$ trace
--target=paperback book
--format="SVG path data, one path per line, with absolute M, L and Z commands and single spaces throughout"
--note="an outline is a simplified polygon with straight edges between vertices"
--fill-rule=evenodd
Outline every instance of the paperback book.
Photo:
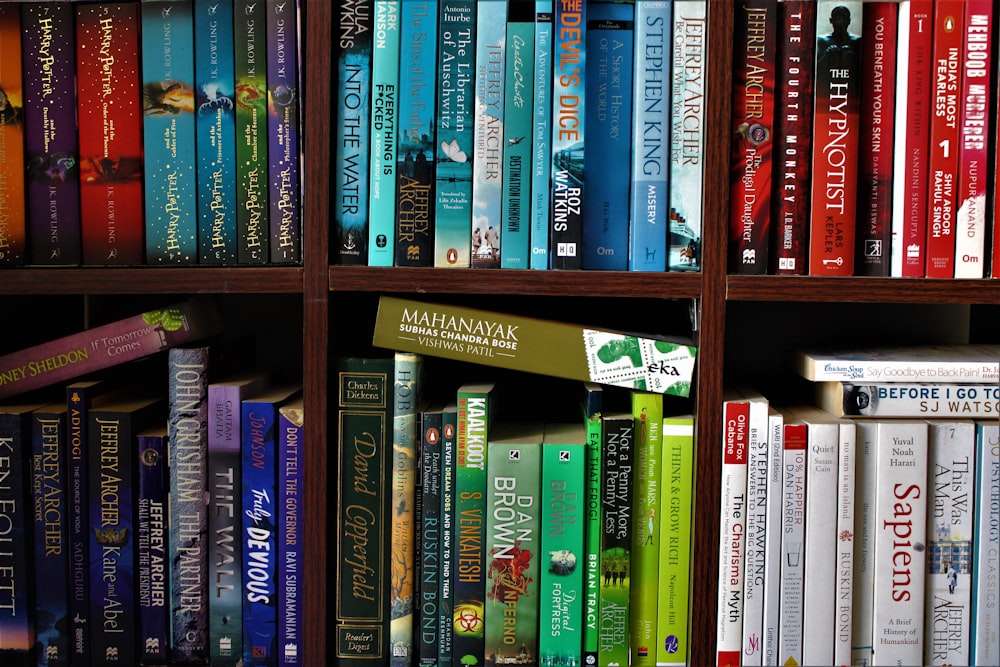
M 970 642 L 971 663 L 976 665 L 1000 662 L 1000 610 L 996 604 L 996 588 L 988 573 L 1000 571 L 1000 509 L 996 501 L 997 491 L 1000 487 L 1000 425 L 994 420 L 976 422 L 976 469 L 974 515 L 973 561 L 976 565 L 972 578 L 972 626 Z
M 278 410 L 277 461 L 279 554 L 277 572 L 277 616 L 278 622 L 277 645 L 277 663 L 279 667 L 296 667 L 302 664 L 305 657 L 302 653 L 304 625 L 303 601 L 304 593 L 304 535 L 302 526 L 304 522 L 304 479 L 306 472 L 303 465 L 304 454 L 305 418 L 303 398 L 299 396 L 285 403 Z
M 369 207 L 370 213 L 367 263 L 371 266 L 392 266 L 395 252 L 396 193 L 397 175 L 396 137 L 398 133 L 399 106 L 404 101 L 399 88 L 400 78 L 401 11 L 404 5 L 400 0 L 374 0 L 374 22 L 375 26 L 371 62 L 371 141 L 369 177 Z
M 802 350 L 797 353 L 796 371 L 810 381 L 836 381 L 860 383 L 879 382 L 950 382 L 995 383 L 1000 379 L 1000 359 L 997 354 L 996 346 L 983 344 L 947 344 L 941 345 L 878 347 L 832 350 Z
M 583 658 L 586 664 L 595 664 L 598 659 L 600 635 L 599 614 L 601 570 L 600 561 L 602 526 L 601 496 L 602 490 L 601 456 L 603 441 L 603 406 L 604 390 L 602 385 L 590 382 L 583 382 L 582 415 L 586 431 L 586 446 L 585 499 L 586 509 L 584 534 L 585 538 L 584 553 L 585 573 L 583 643 Z
M 780 560 L 780 596 L 781 600 L 778 636 L 778 664 L 802 664 L 804 569 L 803 547 L 805 536 L 806 465 L 808 441 L 808 426 L 786 411 L 784 421 L 782 469 L 782 507 Z
M 170 523 L 168 505 L 169 491 L 167 455 L 168 451 L 167 430 L 165 423 L 151 427 L 137 435 L 137 464 L 138 486 L 136 529 L 138 624 L 139 653 L 143 662 L 168 662 L 172 637 L 169 632 L 171 615 L 170 602 L 170 573 L 168 539 Z
M 421 504 L 417 536 L 419 569 L 417 617 L 419 621 L 415 632 L 416 664 L 422 667 L 432 667 L 439 664 L 443 607 L 441 603 L 442 552 L 444 536 L 442 521 L 442 495 L 444 467 L 443 445 L 444 409 L 441 405 L 424 409 L 420 417 L 419 476 L 418 500 Z
M 0 6 L 0 115 L 0 209 L 8 213 L 0 219 L 0 266 L 15 266 L 24 263 L 27 257 L 26 240 L 27 235 L 24 167 L 25 163 L 24 142 L 24 98 L 19 7 L 12 4 Z
M 535 0 L 535 62 L 533 83 L 532 136 L 532 162 L 530 222 L 530 269 L 544 270 L 549 268 L 549 250 L 550 196 L 552 161 L 552 144 L 551 127 L 553 104 L 553 0 Z
M 742 665 L 760 665 L 763 659 L 764 635 L 765 570 L 767 558 L 765 548 L 768 531 L 774 527 L 767 525 L 767 483 L 769 458 L 768 441 L 768 416 L 769 402 L 764 396 L 749 388 L 741 388 L 737 391 L 749 407 L 746 425 L 746 487 L 744 521 L 744 558 L 742 640 Z
M 455 514 L 455 482 L 456 476 L 455 461 L 457 442 L 458 411 L 456 400 L 446 404 L 442 411 L 441 448 L 442 452 L 441 511 L 441 534 L 440 557 L 441 555 L 439 610 L 440 621 L 439 628 L 438 661 L 442 666 L 452 663 L 453 643 L 453 630 L 454 584 L 456 573 L 454 568 L 455 546 L 457 518 Z
M 837 416 L 950 418 L 954 417 L 977 418 L 992 418 L 1000 414 L 1000 386 L 991 384 L 953 383 L 931 383 L 885 382 L 874 384 L 858 384 L 847 382 L 817 382 L 817 402 L 820 407 Z

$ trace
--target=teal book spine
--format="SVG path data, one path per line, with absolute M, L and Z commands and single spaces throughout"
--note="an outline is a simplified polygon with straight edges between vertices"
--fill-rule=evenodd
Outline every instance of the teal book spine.
M 669 57 L 672 41 L 671 2 L 667 0 L 646 0 L 635 4 L 633 98 L 631 188 L 631 205 L 628 270 L 661 272 L 667 269 L 667 218 L 669 195 L 668 185 L 670 138 L 670 87 L 671 61 Z
M 141 44 L 142 54 L 144 170 L 146 218 L 146 263 L 156 265 L 164 264 L 189 265 L 198 263 L 198 236 L 196 152 L 194 36 L 193 7 L 192 0 L 147 0 L 141 3 Z
M 440 0 L 440 17 L 438 39 L 439 62 L 436 111 L 438 156 L 435 162 L 435 214 L 434 267 L 465 268 L 470 266 L 471 242 L 473 154 L 475 106 L 476 20 L 477 0 Z
M 512 0 L 506 40 L 504 120 L 506 143 L 504 147 L 502 180 L 503 194 L 501 205 L 502 243 L 500 249 L 500 268 L 528 269 L 530 261 L 530 213 L 531 209 L 533 112 L 532 95 L 534 88 L 532 78 L 535 59 L 534 39 L 535 35 L 533 0 Z
M 585 498 L 586 505 L 584 538 L 585 577 L 583 641 L 584 664 L 596 664 L 599 646 L 599 622 L 600 549 L 602 520 L 601 509 L 601 454 L 603 439 L 603 387 L 595 383 L 584 383 L 583 418 L 586 431 L 586 455 Z
M 400 22 L 401 0 L 374 0 L 375 22 L 371 61 L 371 165 L 369 171 L 369 201 L 370 213 L 368 247 L 368 265 L 387 267 L 394 264 L 396 200 L 396 163 L 398 106 L 401 100 L 399 93 L 400 69 Z
M 234 41 L 233 0 L 194 0 L 195 55 L 197 170 L 199 261 L 204 264 L 235 264 L 237 259 L 236 159 Z
M 237 162 L 236 189 L 238 241 L 238 264 L 255 265 L 266 264 L 269 260 L 269 245 L 268 224 L 269 212 L 267 120 L 267 88 L 265 6 L 256 0 L 234 0 L 234 69 L 236 85 L 235 116 Z
M 438 664 L 442 667 L 446 667 L 452 663 L 454 621 L 452 612 L 454 605 L 453 583 L 454 579 L 455 510 L 455 457 L 457 442 L 457 429 L 458 421 L 457 404 L 453 401 L 442 410 L 441 455 L 442 453 L 441 480 L 441 532 L 440 555 L 441 563 L 440 574 L 439 615 L 440 619 L 439 632 Z
M 268 155 L 270 260 L 271 264 L 298 264 L 301 260 L 301 222 L 300 165 L 301 149 L 299 139 L 300 128 L 298 18 L 298 3 L 285 0 L 266 0 L 267 18 L 267 119 Z
M 535 30 L 534 103 L 532 111 L 532 162 L 530 228 L 530 252 L 529 269 L 545 270 L 549 268 L 549 234 L 552 137 L 551 139 L 552 85 L 553 69 L 552 65 L 553 11 L 552 0 L 535 0 Z

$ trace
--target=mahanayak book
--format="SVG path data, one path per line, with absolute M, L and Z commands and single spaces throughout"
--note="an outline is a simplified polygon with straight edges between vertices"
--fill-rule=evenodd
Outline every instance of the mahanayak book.
M 426 303 L 393 297 L 381 296 L 372 342 L 375 346 L 571 379 L 589 381 L 681 396 L 689 396 L 697 348 L 687 342 L 649 337 L 526 317 L 448 305 Z

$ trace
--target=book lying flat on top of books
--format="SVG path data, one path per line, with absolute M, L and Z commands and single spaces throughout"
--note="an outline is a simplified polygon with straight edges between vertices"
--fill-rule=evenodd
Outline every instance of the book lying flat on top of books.
M 433 304 L 399 298 L 381 296 L 372 340 L 375 346 L 547 375 L 682 396 L 689 396 L 697 347 L 685 341 L 629 334 L 552 321 L 449 305 Z
M 877 382 L 945 382 L 994 383 L 1000 380 L 1000 345 L 944 344 L 935 345 L 876 347 L 803 351 L 797 352 L 796 371 L 803 377 L 812 381 L 838 381 L 864 383 Z

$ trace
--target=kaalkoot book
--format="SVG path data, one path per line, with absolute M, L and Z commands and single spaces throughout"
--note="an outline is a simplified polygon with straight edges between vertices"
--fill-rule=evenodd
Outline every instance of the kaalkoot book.
M 797 355 L 796 371 L 810 381 L 837 381 L 861 383 L 882 382 L 949 382 L 996 383 L 1000 378 L 1000 351 L 995 345 L 981 344 L 946 344 L 938 345 L 874 347 L 864 348 L 817 350 L 802 350 Z
M 235 43 L 234 70 L 236 85 L 235 107 L 237 167 L 236 184 L 238 239 L 238 263 L 243 264 L 266 264 L 269 259 L 268 220 L 269 216 L 268 187 L 267 102 L 265 50 L 266 38 L 264 5 L 256 0 L 234 0 Z
M 20 23 L 20 8 L 12 4 L 0 7 L 0 209 L 6 213 L 0 219 L 0 266 L 14 266 L 23 263 L 25 258 L 27 228 L 25 221 L 26 207 L 24 185 L 24 100 L 23 95 Z
M 520 316 L 447 305 L 432 304 L 386 296 L 381 296 L 373 339 L 374 346 L 571 379 L 595 382 L 681 396 L 689 396 L 697 348 L 687 342 L 649 337 Z
M 55 384 L 87 373 L 130 361 L 185 343 L 212 335 L 221 330 L 221 317 L 216 305 L 210 297 L 196 297 L 169 307 L 149 311 L 114 322 L 96 327 L 0 357 L 0 398 Z
M 817 405 L 837 416 L 896 417 L 917 417 L 934 418 L 941 417 L 992 418 L 1000 414 L 1000 386 L 993 384 L 955 383 L 894 383 L 886 382 L 867 384 L 831 381 L 816 384 L 817 392 Z

